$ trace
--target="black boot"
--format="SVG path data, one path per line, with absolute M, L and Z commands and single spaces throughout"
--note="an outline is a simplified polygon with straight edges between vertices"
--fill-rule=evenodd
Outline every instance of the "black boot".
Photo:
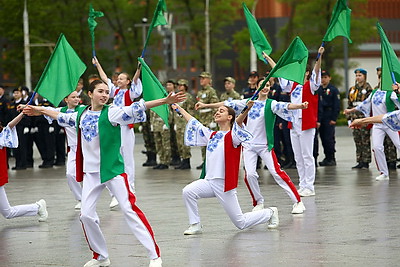
M 181 164 L 181 159 L 178 157 L 173 157 L 170 163 L 171 166 L 180 166 Z
M 188 159 L 183 159 L 181 165 L 180 164 L 179 169 L 183 170 L 187 169 L 191 169 L 190 160 L 190 158 L 186 158 Z
M 364 169 L 368 169 L 369 167 L 369 163 L 363 162 L 365 163 L 361 163 L 363 164 L 361 168 Z
M 358 164 L 352 167 L 352 169 L 359 169 L 363 168 L 364 164 L 361 162 L 358 163 Z
M 153 152 L 147 152 L 147 161 L 141 165 L 147 167 L 153 166 L 156 166 L 157 165 L 156 158 L 156 154 Z
M 202 164 L 196 167 L 196 169 L 201 170 L 203 167 L 203 162 Z

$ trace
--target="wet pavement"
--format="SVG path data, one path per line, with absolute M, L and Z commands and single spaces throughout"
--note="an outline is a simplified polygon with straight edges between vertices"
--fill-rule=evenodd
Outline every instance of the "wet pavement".
M 397 171 L 390 171 L 390 181 L 375 181 L 378 172 L 372 163 L 369 170 L 352 170 L 355 160 L 354 146 L 350 129 L 339 127 L 337 131 L 337 167 L 318 167 L 316 179 L 316 197 L 302 198 L 307 210 L 301 215 L 291 215 L 292 203 L 288 196 L 275 182 L 267 170 L 260 170 L 260 182 L 267 206 L 278 206 L 281 224 L 278 229 L 268 230 L 264 224 L 241 231 L 235 228 L 215 198 L 200 200 L 199 204 L 203 227 L 203 234 L 196 236 L 184 236 L 183 231 L 188 227 L 188 220 L 181 196 L 181 189 L 199 176 L 200 172 L 194 168 L 200 163 L 200 148 L 192 149 L 192 170 L 155 170 L 141 166 L 146 157 L 139 152 L 144 148 L 141 135 L 137 134 L 136 157 L 136 193 L 139 207 L 145 212 L 153 228 L 157 242 L 160 248 L 164 267 L 174 266 L 179 267 L 222 266 L 244 267 L 255 266 L 398 266 L 400 261 L 400 184 Z M 0 267 L 39 266 L 82 266 L 92 255 L 84 238 L 78 217 L 80 212 L 74 210 L 75 202 L 65 179 L 65 168 L 40 169 L 36 166 L 42 162 L 37 158 L 34 169 L 19 171 L 10 171 L 10 182 L 5 187 L 11 205 L 23 204 L 36 201 L 43 197 L 47 202 L 49 215 L 48 222 L 39 223 L 35 217 L 26 217 L 9 220 L 0 217 Z M 109 210 L 110 195 L 105 190 L 98 203 L 98 213 L 101 220 L 101 226 L 107 242 L 112 267 L 136 266 L 149 266 L 146 251 L 129 231 L 120 210 Z M 244 212 L 252 210 L 251 199 L 244 184 L 242 170 L 239 180 L 238 197 Z M 294 183 L 298 185 L 296 169 L 287 170 Z M 319 160 L 324 159 L 321 152 Z

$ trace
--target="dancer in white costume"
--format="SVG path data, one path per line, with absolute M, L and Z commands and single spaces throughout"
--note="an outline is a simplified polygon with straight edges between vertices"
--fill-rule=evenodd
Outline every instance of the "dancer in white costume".
M 356 107 L 351 109 L 345 109 L 343 113 L 348 114 L 357 110 L 363 113 L 366 117 L 374 116 L 386 114 L 389 110 L 388 109 L 394 110 L 394 105 L 400 108 L 400 104 L 397 93 L 399 92 L 399 83 L 393 85 L 393 91 L 385 91 L 378 89 L 373 90 L 369 97 Z M 388 135 L 398 150 L 400 150 L 400 141 L 398 132 L 385 124 L 374 124 L 372 130 L 373 149 L 378 170 L 381 174 L 376 177 L 377 181 L 389 180 L 389 172 L 385 155 L 383 142 L 386 135 Z
M 201 177 L 202 179 L 197 180 L 186 186 L 183 190 L 183 197 L 188 213 L 190 227 L 184 232 L 185 236 L 202 233 L 202 229 L 198 207 L 198 199 L 216 197 L 219 201 L 235 226 L 239 229 L 244 229 L 262 223 L 268 223 L 268 228 L 276 228 L 279 224 L 278 209 L 274 207 L 246 213 L 242 212 L 237 198 L 236 189 L 238 181 L 238 177 L 241 149 L 240 144 L 251 139 L 253 135 L 244 128 L 243 121 L 247 115 L 248 111 L 241 115 L 235 120 L 235 111 L 231 108 L 224 106 L 220 106 L 214 115 L 214 120 L 219 126 L 220 131 L 213 131 L 203 125 L 184 110 L 176 105 L 173 105 L 175 110 L 177 106 L 184 117 L 188 121 L 185 133 L 185 144 L 191 146 L 206 146 L 206 158 Z M 253 102 L 248 103 L 249 108 L 252 106 Z
M 317 125 L 318 109 L 318 94 L 317 92 L 321 82 L 321 66 L 322 56 L 324 52 L 324 47 L 319 47 L 318 52 L 321 56 L 316 62 L 312 70 L 307 67 L 304 79 L 304 85 L 299 84 L 279 77 L 279 82 L 283 92 L 290 93 L 291 99 L 291 103 L 296 104 L 300 104 L 306 101 L 309 103 L 308 109 L 305 109 L 297 113 L 296 117 L 292 124 L 290 133 L 292 145 L 299 177 L 299 195 L 304 197 L 313 196 L 315 195 L 314 183 L 315 181 L 315 160 L 313 156 L 313 150 L 314 138 Z M 264 56 L 272 68 L 277 64 L 265 53 L 264 53 Z
M 77 125 L 78 129 L 77 169 L 81 171 L 80 175 L 84 174 L 83 179 L 82 204 L 80 219 L 90 248 L 93 252 L 93 259 L 87 262 L 84 266 L 110 266 L 110 261 L 105 239 L 100 228 L 99 218 L 96 211 L 96 205 L 102 191 L 107 186 L 118 201 L 129 228 L 147 250 L 150 260 L 150 267 L 161 266 L 160 252 L 154 237 L 153 231 L 143 212 L 136 205 L 136 197 L 133 191 L 132 186 L 124 170 L 124 160 L 121 153 L 122 149 L 121 145 L 124 134 L 119 125 L 126 125 L 133 123 L 142 122 L 146 120 L 145 110 L 163 104 L 170 104 L 182 101 L 185 97 L 181 94 L 169 95 L 165 98 L 146 102 L 142 100 L 126 107 L 106 106 L 109 96 L 109 90 L 107 84 L 99 80 L 90 84 L 88 93 L 91 100 L 91 106 L 80 109 L 75 113 L 65 114 L 28 105 L 23 111 L 29 115 L 45 114 L 56 119 L 60 125 Z M 79 160 L 83 157 L 83 163 Z
M 10 219 L 18 217 L 27 216 L 39 216 L 39 222 L 44 222 L 47 220 L 48 214 L 45 200 L 42 199 L 32 204 L 19 205 L 15 206 L 10 206 L 5 190 L 5 184 L 8 183 L 7 156 L 6 148 L 14 148 L 18 147 L 18 141 L 17 132 L 15 127 L 24 115 L 21 113 L 11 121 L 8 124 L 5 128 L 0 127 L 0 212 L 6 219 Z
M 270 83 L 267 82 L 265 87 L 259 92 L 259 96 L 249 113 L 246 124 L 247 129 L 254 137 L 248 141 L 243 142 L 243 151 L 244 165 L 246 173 L 245 177 L 245 181 L 253 200 L 253 211 L 264 208 L 264 198 L 261 193 L 258 181 L 259 176 L 256 169 L 258 156 L 260 156 L 277 183 L 285 190 L 293 202 L 292 214 L 300 214 L 304 212 L 305 208 L 295 186 L 288 175 L 281 169 L 274 151 L 273 144 L 273 130 L 275 119 L 275 114 L 286 120 L 291 121 L 294 119 L 294 109 L 303 109 L 308 107 L 308 103 L 295 104 L 284 102 L 279 102 L 268 99 L 268 94 L 270 90 Z M 237 115 L 246 107 L 247 99 L 241 100 L 233 100 L 210 104 L 204 104 L 200 102 L 196 103 L 196 108 L 214 108 L 223 104 L 234 109 Z M 262 78 L 257 81 L 257 90 L 264 80 L 264 78 Z
M 108 84 L 110 91 L 110 98 L 113 98 L 113 105 L 120 107 L 129 106 L 137 98 L 141 96 L 143 90 L 140 78 L 141 69 L 140 64 L 131 80 L 128 73 L 123 72 L 118 75 L 117 82 L 117 86 L 115 86 L 105 73 L 96 57 L 93 57 L 92 62 L 97 68 L 101 79 Z M 133 188 L 134 188 L 135 172 L 134 154 L 135 136 L 133 126 L 133 124 L 120 126 L 123 133 L 122 146 L 122 151 L 125 163 L 125 170 L 128 176 L 128 178 Z M 118 204 L 117 200 L 112 195 L 112 199 L 110 203 L 110 208 L 115 208 Z

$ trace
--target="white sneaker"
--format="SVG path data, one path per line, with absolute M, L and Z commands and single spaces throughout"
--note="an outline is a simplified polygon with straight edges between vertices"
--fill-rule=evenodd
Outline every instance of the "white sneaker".
M 84 267 L 97 267 L 110 266 L 110 262 L 109 258 L 102 260 L 92 259 L 85 264 Z
M 184 231 L 184 235 L 192 235 L 201 234 L 202 232 L 202 227 L 200 223 L 198 223 L 190 225 L 188 229 Z
M 112 209 L 118 206 L 119 204 L 117 199 L 113 196 L 111 200 L 111 201 L 109 206 L 111 210 Z
M 301 187 L 297 190 L 299 194 L 306 188 L 304 188 Z
M 264 204 L 263 203 L 259 203 L 261 204 L 256 204 L 258 205 L 254 206 L 252 210 L 253 212 L 256 211 L 264 209 Z
M 80 210 L 81 208 L 81 201 L 78 201 L 74 208 L 76 210 Z
M 307 188 L 304 189 L 298 194 L 303 197 L 315 196 L 315 191 L 313 190 L 311 190 Z
M 160 257 L 159 258 L 151 260 L 149 266 L 150 267 L 162 267 L 162 261 Z
M 39 217 L 38 221 L 40 222 L 44 222 L 47 221 L 48 215 L 46 204 L 46 201 L 44 199 L 41 199 L 35 203 L 39 206 L 38 213 Z
M 279 223 L 278 209 L 275 207 L 270 207 L 270 208 L 273 212 L 273 213 L 268 223 L 268 228 L 270 229 L 274 229 L 278 227 Z
M 386 174 L 382 174 L 378 176 L 374 179 L 377 181 L 384 181 L 389 180 L 389 176 L 385 175 Z
M 295 203 L 293 204 L 293 208 L 291 213 L 294 214 L 302 214 L 306 209 L 303 203 L 304 202 L 299 201 L 301 202 Z

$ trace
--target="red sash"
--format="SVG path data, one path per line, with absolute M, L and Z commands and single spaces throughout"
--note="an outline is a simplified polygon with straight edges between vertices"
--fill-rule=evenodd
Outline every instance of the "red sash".
M 302 92 L 302 102 L 308 101 L 307 102 L 309 103 L 307 109 L 303 109 L 301 110 L 302 114 L 302 131 L 310 129 L 315 128 L 317 127 L 318 109 L 318 94 L 316 93 L 315 95 L 311 92 L 310 81 L 308 81 L 303 85 Z M 295 89 L 298 84 L 299 83 L 293 83 L 292 89 L 291 92 Z M 288 128 L 292 130 L 292 123 L 288 121 Z
M 0 186 L 2 186 L 8 183 L 8 173 L 7 154 L 7 149 L 8 148 L 4 147 L 0 149 Z

